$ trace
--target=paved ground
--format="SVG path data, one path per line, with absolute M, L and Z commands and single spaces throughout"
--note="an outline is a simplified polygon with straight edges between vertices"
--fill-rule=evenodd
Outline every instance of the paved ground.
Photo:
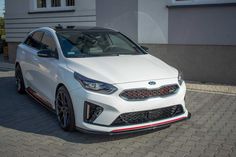
M 6 57 L 5 59 L 3 56 L 4 55 L 0 53 L 0 71 L 6 71 L 10 70 L 14 68 L 14 64 L 9 63 Z
M 18 95 L 15 90 L 14 81 L 12 72 L 0 72 L 0 157 L 19 157 L 23 156 L 30 157 L 40 156 L 44 157 L 49 156 L 61 157 L 70 156 L 84 156 L 109 157 L 113 156 L 130 157 L 151 157 L 155 156 L 162 157 L 166 157 L 170 156 L 177 157 L 189 156 L 194 157 L 200 156 L 205 157 L 209 156 L 220 157 L 228 156 L 232 157 L 236 157 L 236 96 L 232 95 L 216 94 L 209 93 L 188 91 L 187 96 L 187 107 L 192 114 L 191 120 L 174 124 L 169 128 L 159 131 L 141 133 L 129 135 L 109 136 L 93 135 L 85 134 L 78 132 L 68 133 L 61 130 L 57 124 L 55 115 L 42 107 L 28 96 L 24 95 Z

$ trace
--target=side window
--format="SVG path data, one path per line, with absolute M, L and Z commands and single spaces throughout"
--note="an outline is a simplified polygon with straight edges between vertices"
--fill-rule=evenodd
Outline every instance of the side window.
M 41 48 L 41 40 L 43 36 L 43 32 L 39 31 L 35 32 L 28 37 L 25 42 L 25 44 L 36 49 L 40 50 Z
M 57 49 L 55 41 L 52 36 L 51 36 L 49 32 L 45 32 L 42 39 L 41 43 L 42 45 L 41 49 L 45 49 L 50 50 L 54 53 L 55 57 L 58 56 L 57 51 Z
M 24 44 L 25 44 L 29 46 L 31 46 L 32 42 L 32 35 L 29 35 L 25 41 Z

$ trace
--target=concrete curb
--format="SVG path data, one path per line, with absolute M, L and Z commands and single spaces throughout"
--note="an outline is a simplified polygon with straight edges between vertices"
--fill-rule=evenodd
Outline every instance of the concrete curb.
M 225 94 L 236 95 L 236 86 L 225 85 L 209 84 L 192 83 L 187 83 L 186 85 L 188 90 L 193 91 L 197 91 L 211 93 Z
M 15 69 L 15 65 L 10 63 L 2 62 L 0 62 L 0 71 L 13 71 Z

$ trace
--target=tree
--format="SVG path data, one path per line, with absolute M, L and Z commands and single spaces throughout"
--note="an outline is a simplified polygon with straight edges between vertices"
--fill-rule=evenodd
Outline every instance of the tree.
M 0 17 L 0 36 L 2 39 L 2 36 L 5 36 L 5 22 L 3 17 Z

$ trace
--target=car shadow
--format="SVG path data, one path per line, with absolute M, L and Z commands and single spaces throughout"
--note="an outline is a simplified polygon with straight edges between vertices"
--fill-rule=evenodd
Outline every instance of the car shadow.
M 48 110 L 41 105 L 28 95 L 22 95 L 18 94 L 15 88 L 15 83 L 14 77 L 0 77 L 0 126 L 11 129 L 19 130 L 19 131 L 32 133 L 37 134 L 57 137 L 62 139 L 66 141 L 77 143 L 96 143 L 110 141 L 118 140 L 126 138 L 131 138 L 139 136 L 150 133 L 158 130 L 154 130 L 136 133 L 110 136 L 108 135 L 102 135 L 88 134 L 77 131 L 71 132 L 65 132 L 59 127 L 55 113 Z

